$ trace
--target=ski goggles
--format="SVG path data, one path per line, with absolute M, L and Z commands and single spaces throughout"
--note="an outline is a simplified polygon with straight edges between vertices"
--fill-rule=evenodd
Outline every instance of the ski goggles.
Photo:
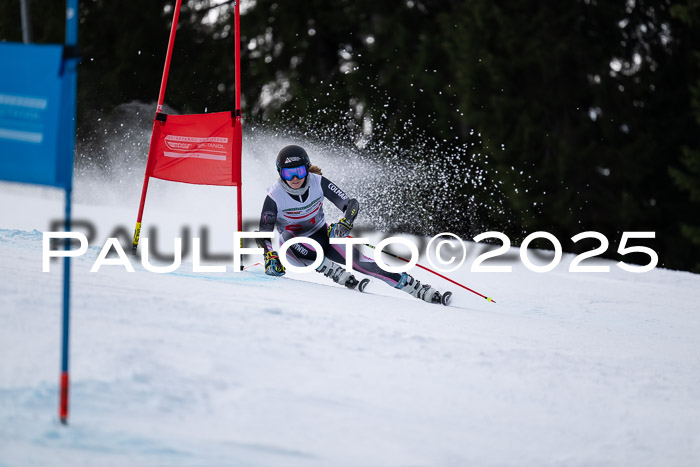
M 306 166 L 302 165 L 297 167 L 287 168 L 283 168 L 280 170 L 280 174 L 283 179 L 287 181 L 291 181 L 296 175 L 300 180 L 307 176 L 307 170 Z

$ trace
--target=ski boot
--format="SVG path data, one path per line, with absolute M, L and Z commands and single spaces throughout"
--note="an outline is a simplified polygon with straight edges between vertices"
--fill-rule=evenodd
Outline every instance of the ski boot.
M 358 280 L 353 275 L 349 273 L 341 266 L 326 258 L 323 261 L 316 271 L 332 279 L 333 281 L 350 289 L 356 289 L 362 292 L 370 281 L 367 279 Z
M 418 299 L 431 303 L 440 304 L 448 306 L 452 297 L 452 292 L 446 292 L 442 294 L 439 291 L 427 284 L 422 284 L 417 280 L 406 273 L 403 273 L 398 283 L 395 288 L 408 293 Z

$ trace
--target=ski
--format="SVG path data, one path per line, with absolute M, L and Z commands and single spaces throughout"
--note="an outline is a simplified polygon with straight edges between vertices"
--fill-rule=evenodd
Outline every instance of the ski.
M 366 287 L 370 282 L 370 280 L 366 278 L 361 281 L 358 288 L 360 292 L 364 292 Z
M 370 280 L 366 278 L 361 280 L 357 280 L 352 274 L 347 280 L 344 286 L 350 289 L 357 290 L 360 292 L 364 292 L 366 287 L 370 282 Z
M 352 274 L 347 280 L 344 286 L 349 289 L 358 291 L 362 293 L 366 293 L 366 288 L 371 282 L 370 278 L 365 278 L 360 280 L 356 279 Z M 256 266 L 262 266 L 262 262 L 258 262 L 245 267 L 243 270 L 254 274 L 260 274 L 260 271 L 254 270 L 253 268 L 257 269 Z M 299 280 L 303 282 L 321 285 L 326 286 L 330 286 L 331 284 L 316 283 L 316 282 L 301 280 L 302 279 L 290 278 L 281 276 L 274 279 L 282 279 Z
M 444 293 L 443 293 L 441 297 L 440 303 L 445 306 L 450 306 L 450 305 L 452 298 L 452 292 L 448 291 Z
M 389 296 L 378 293 L 374 293 L 367 290 L 367 287 L 371 282 L 370 278 L 366 278 L 359 280 L 352 276 L 348 280 L 345 285 L 346 288 L 363 293 L 388 297 Z M 448 307 L 452 307 L 463 308 L 452 304 L 453 292 L 449 291 L 443 292 L 445 293 L 436 292 L 429 303 L 442 305 Z M 280 279 L 299 280 L 303 282 L 326 286 L 331 286 L 331 284 L 326 284 L 303 280 L 301 279 L 282 276 L 274 279 Z M 262 266 L 262 263 L 255 263 L 244 268 L 244 270 L 256 274 L 260 274 L 261 271 L 256 271 L 252 270 L 257 266 Z
M 431 298 L 431 303 L 436 304 L 440 304 L 446 306 L 450 306 L 452 298 L 453 293 L 449 291 L 442 293 L 436 291 Z

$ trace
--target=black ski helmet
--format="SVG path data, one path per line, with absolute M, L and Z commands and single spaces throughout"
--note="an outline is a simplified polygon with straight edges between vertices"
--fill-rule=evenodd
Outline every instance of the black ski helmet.
M 304 165 L 308 172 L 311 166 L 309 157 L 305 150 L 301 147 L 296 145 L 289 145 L 282 148 L 277 155 L 276 165 L 278 173 L 284 168 L 298 167 Z

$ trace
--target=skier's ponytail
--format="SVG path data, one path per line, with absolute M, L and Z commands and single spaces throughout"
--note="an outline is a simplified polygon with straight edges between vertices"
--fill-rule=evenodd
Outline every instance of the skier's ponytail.
M 322 175 L 322 171 L 321 168 L 315 165 L 311 165 L 309 168 L 309 172 L 319 175 Z

